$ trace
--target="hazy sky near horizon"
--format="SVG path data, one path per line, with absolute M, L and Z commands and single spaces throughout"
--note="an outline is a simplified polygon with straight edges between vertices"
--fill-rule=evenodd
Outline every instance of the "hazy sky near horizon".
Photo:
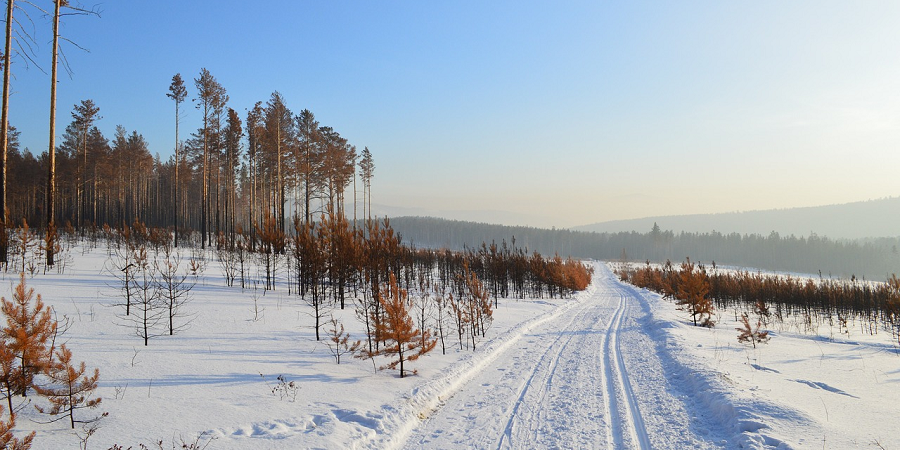
M 174 103 L 165 96 L 173 75 L 180 72 L 189 85 L 189 100 L 195 97 L 193 80 L 205 66 L 228 91 L 231 106 L 244 117 L 248 108 L 279 90 L 294 113 L 309 108 L 322 125 L 330 125 L 360 149 L 367 145 L 374 155 L 373 203 L 405 208 L 419 208 L 457 219 L 459 211 L 490 210 L 514 213 L 517 224 L 565 227 L 607 220 L 661 215 L 720 212 L 832 204 L 900 195 L 900 1 L 725 2 L 471 1 L 440 2 L 120 0 L 97 3 L 103 17 L 66 17 L 61 33 L 91 51 L 63 44 L 73 75 L 60 74 L 57 129 L 60 134 L 70 121 L 74 104 L 92 98 L 101 109 L 99 127 L 110 139 L 117 124 L 145 135 L 153 152 L 169 158 L 174 149 Z M 10 120 L 22 133 L 21 144 L 37 154 L 47 150 L 50 76 L 20 58 L 14 60 Z M 49 70 L 49 21 L 25 5 L 37 32 L 35 60 Z M 200 126 L 200 114 L 189 104 L 182 119 L 182 138 Z

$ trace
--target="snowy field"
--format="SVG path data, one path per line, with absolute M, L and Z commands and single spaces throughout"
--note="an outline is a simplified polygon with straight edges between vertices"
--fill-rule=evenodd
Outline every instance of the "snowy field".
M 711 330 L 689 326 L 686 314 L 655 294 L 619 283 L 604 263 L 597 263 L 593 286 L 569 300 L 500 300 L 492 325 L 477 351 L 461 350 L 451 337 L 446 356 L 438 349 L 408 366 L 419 373 L 401 380 L 396 371 L 373 371 L 373 363 L 344 356 L 339 366 L 323 343 L 315 342 L 309 307 L 282 283 L 275 292 L 227 287 L 216 263 L 210 263 L 184 310 L 194 316 L 189 328 L 176 335 L 151 338 L 147 347 L 123 319 L 115 280 L 101 270 L 108 256 L 103 246 L 84 255 L 75 250 L 75 262 L 64 274 L 37 275 L 27 281 L 70 325 L 63 338 L 78 360 L 100 369 L 100 411 L 108 412 L 86 448 L 155 446 L 162 439 L 164 449 L 198 440 L 209 449 L 396 448 L 750 448 L 843 449 L 900 448 L 900 429 L 896 425 L 900 402 L 900 353 L 889 332 L 871 336 L 850 328 L 849 335 L 822 325 L 815 334 L 805 334 L 788 325 L 771 330 L 772 340 L 756 349 L 737 343 L 733 312 L 721 311 L 717 328 Z M 81 439 L 63 422 L 43 424 L 46 419 L 28 403 L 20 411 L 16 435 L 36 429 L 35 449 L 78 449 Z M 350 307 L 334 312 L 355 339 L 363 339 L 362 328 Z M 0 284 L 0 293 L 9 299 L 16 276 L 9 273 Z M 280 376 L 297 387 L 278 391 Z

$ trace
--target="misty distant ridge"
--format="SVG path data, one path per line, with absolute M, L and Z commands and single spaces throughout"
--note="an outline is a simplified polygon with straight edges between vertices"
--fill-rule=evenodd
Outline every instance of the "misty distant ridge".
M 533 226 L 543 228 L 551 228 L 555 222 L 550 218 L 537 215 L 518 213 L 496 209 L 486 210 L 452 210 L 416 207 L 401 207 L 372 203 L 372 215 L 376 217 L 434 217 L 454 221 L 470 222 L 511 226 Z
M 680 231 L 699 233 L 712 232 L 767 235 L 774 231 L 782 235 L 808 236 L 812 233 L 834 239 L 853 239 L 900 236 L 900 197 L 890 197 L 883 199 L 823 206 L 711 214 L 699 214 L 672 216 L 661 216 L 603 222 L 571 228 L 580 231 L 607 232 L 639 231 L 648 232 L 656 222 L 662 230 Z

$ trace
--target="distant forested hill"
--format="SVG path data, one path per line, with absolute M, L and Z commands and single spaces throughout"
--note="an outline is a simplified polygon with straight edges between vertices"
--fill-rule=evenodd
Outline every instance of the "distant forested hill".
M 900 236 L 900 197 L 834 205 L 784 209 L 726 213 L 652 217 L 637 219 L 604 222 L 573 228 L 580 231 L 609 232 L 634 231 L 647 232 L 656 223 L 663 229 L 701 233 L 714 231 L 767 235 L 774 230 L 784 235 L 808 236 L 812 233 L 834 239 L 854 239 L 876 237 Z
M 481 242 L 513 245 L 543 254 L 610 260 L 620 259 L 624 253 L 628 260 L 661 262 L 669 259 L 677 263 L 688 257 L 695 261 L 790 272 L 811 273 L 821 272 L 823 276 L 854 276 L 883 281 L 890 273 L 900 273 L 900 238 L 878 238 L 854 240 L 835 240 L 815 235 L 807 237 L 785 236 L 775 232 L 760 234 L 687 233 L 662 230 L 653 233 L 650 227 L 644 232 L 601 233 L 555 229 L 505 226 L 422 217 L 398 217 L 390 220 L 391 225 L 402 237 L 404 242 L 420 248 L 449 248 L 455 250 L 480 246 Z

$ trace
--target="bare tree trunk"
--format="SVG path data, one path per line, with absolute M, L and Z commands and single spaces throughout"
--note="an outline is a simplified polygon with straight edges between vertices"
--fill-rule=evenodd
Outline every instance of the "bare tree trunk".
M 201 248 L 206 249 L 207 233 L 208 199 L 208 136 L 208 129 L 207 118 L 208 114 L 204 107 L 204 144 L 202 184 L 201 219 Z
M 49 147 L 48 151 L 49 159 L 47 198 L 47 233 L 53 233 L 55 230 L 55 210 L 54 206 L 56 190 L 55 181 L 55 128 L 57 73 L 58 57 L 59 25 L 61 0 L 55 0 L 55 7 L 53 19 L 53 33 L 51 75 L 51 95 L 50 116 Z M 54 252 L 53 245 L 49 245 L 46 251 L 46 263 L 49 267 L 54 265 Z
M 3 76 L 2 121 L 0 128 L 0 263 L 7 263 L 8 259 L 7 200 L 7 169 L 8 161 L 7 157 L 8 141 L 8 107 L 10 76 L 10 62 L 12 27 L 12 21 L 14 6 L 14 0 L 8 0 L 6 19 L 6 32 L 5 51 L 3 57 Z
M 305 223 L 310 223 L 310 178 L 311 174 L 310 161 L 310 145 L 307 141 L 305 152 L 305 170 L 304 177 L 305 211 Z
M 86 220 L 87 214 L 88 183 L 87 176 L 87 167 L 88 159 L 87 142 L 88 128 L 85 123 L 82 139 L 84 140 L 82 141 L 84 155 L 83 156 L 82 179 L 81 205 L 78 224 L 77 222 L 76 227 L 79 231 L 83 229 L 83 225 Z
M 220 180 L 221 176 L 221 164 L 217 155 L 216 167 L 215 186 L 215 236 L 218 237 L 220 230 L 220 223 L 221 211 L 220 207 L 221 191 L 221 184 Z M 217 246 L 218 249 L 218 243 Z
M 173 199 L 174 197 L 173 211 L 174 215 L 173 219 L 174 223 L 174 247 L 178 248 L 178 230 L 179 224 L 178 220 L 179 214 L 178 204 L 179 184 L 179 167 L 180 163 L 179 158 L 179 141 L 178 137 L 179 129 L 179 106 L 177 101 L 176 104 L 176 134 L 175 139 L 176 143 L 175 148 L 175 163 L 174 186 L 173 188 L 174 192 Z
M 249 171 L 250 195 L 248 205 L 248 227 L 251 238 L 251 242 L 255 236 L 254 223 L 253 219 L 254 211 L 254 202 L 256 193 L 255 184 L 256 183 L 254 155 L 250 155 L 249 162 Z M 251 131 L 248 129 L 249 145 L 254 153 L 255 155 L 255 148 L 253 148 L 255 141 L 252 137 Z
M 237 212 L 236 186 L 237 180 L 235 176 L 235 170 L 233 166 L 233 154 L 229 159 L 228 163 L 229 173 L 228 172 L 230 194 L 229 196 L 230 206 L 230 219 L 229 224 L 230 228 L 229 232 L 231 245 L 233 250 L 235 239 L 235 227 Z M 226 211 L 228 205 L 226 202 Z
M 278 185 L 277 187 L 279 196 L 277 205 L 278 209 L 276 217 L 278 217 L 278 229 L 284 232 L 284 206 L 285 202 L 284 197 L 284 183 L 282 171 L 282 159 L 281 136 L 281 114 L 279 110 L 279 116 L 277 130 L 277 139 L 276 143 L 277 159 L 277 181 Z
M 96 166 L 95 164 L 94 169 L 92 198 L 92 224 L 96 226 L 97 221 L 98 209 L 97 205 L 98 201 L 98 179 Z

